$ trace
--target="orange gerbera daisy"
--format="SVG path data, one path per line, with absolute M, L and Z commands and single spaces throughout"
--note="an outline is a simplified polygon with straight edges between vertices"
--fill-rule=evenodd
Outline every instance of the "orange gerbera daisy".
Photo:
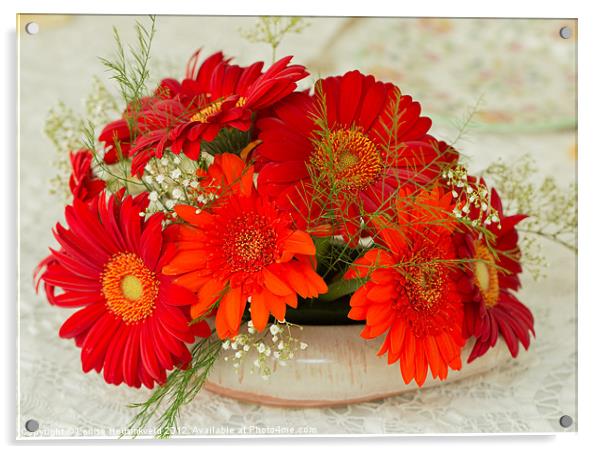
M 185 223 L 175 224 L 168 230 L 179 252 L 163 270 L 164 274 L 177 276 L 174 282 L 189 289 L 197 294 L 197 303 L 191 307 L 191 316 L 195 318 L 208 315 L 216 308 L 215 326 L 220 339 L 231 338 L 237 334 L 246 305 L 250 301 L 250 315 L 256 330 L 261 331 L 266 326 L 270 313 L 278 320 L 284 319 L 287 305 L 296 308 L 298 296 L 311 299 L 327 291 L 327 286 L 315 270 L 315 245 L 307 233 L 293 228 L 290 214 L 276 209 L 275 204 L 252 189 L 246 195 L 243 190 L 220 195 L 219 203 L 199 207 L 184 205 L 175 206 L 175 211 Z M 223 175 L 232 175 L 231 166 L 241 167 L 231 156 L 226 159 L 221 159 L 218 164 Z M 213 172 L 210 166 L 209 175 Z
M 430 193 L 422 192 L 414 201 L 406 197 L 398 199 L 398 225 L 388 226 L 381 230 L 377 239 L 383 246 L 370 250 L 355 262 L 347 273 L 346 278 L 364 278 L 368 281 L 354 293 L 350 301 L 351 309 L 348 317 L 355 320 L 366 320 L 366 326 L 361 335 L 368 340 L 387 333 L 378 355 L 388 353 L 388 364 L 398 361 L 404 382 L 409 383 L 413 378 L 420 387 L 424 383 L 429 367 L 434 378 L 446 379 L 448 372 L 448 367 L 458 371 L 461 367 L 460 351 L 465 342 L 462 332 L 463 305 L 455 283 L 456 271 L 452 263 L 456 258 L 452 235 L 454 223 L 450 220 L 451 196 L 436 189 Z

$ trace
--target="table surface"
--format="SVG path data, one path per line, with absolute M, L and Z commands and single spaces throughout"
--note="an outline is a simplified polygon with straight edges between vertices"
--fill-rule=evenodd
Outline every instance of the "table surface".
M 575 44 L 556 40 L 559 21 L 505 21 L 384 19 L 313 19 L 302 33 L 285 39 L 279 54 L 295 54 L 295 59 L 320 75 L 337 74 L 354 66 L 398 82 L 404 90 L 423 102 L 425 112 L 438 119 L 433 132 L 443 139 L 456 136 L 451 123 L 484 94 L 485 102 L 479 111 L 481 126 L 466 134 L 457 145 L 469 159 L 471 170 L 479 170 L 498 159 L 511 160 L 528 153 L 537 161 L 540 176 L 553 176 L 564 186 L 576 180 L 576 162 L 572 149 L 575 143 Z M 106 76 L 97 57 L 113 53 L 112 25 L 119 27 L 126 41 L 132 40 L 135 17 L 97 16 L 67 17 L 40 17 L 40 34 L 20 37 L 20 144 L 19 245 L 20 249 L 17 437 L 32 436 L 24 428 L 26 420 L 35 419 L 40 423 L 39 435 L 62 437 L 81 436 L 115 436 L 135 414 L 125 404 L 145 400 L 150 392 L 106 385 L 97 374 L 82 374 L 78 349 L 70 342 L 58 338 L 58 329 L 69 312 L 51 306 L 33 290 L 31 274 L 37 262 L 46 255 L 48 245 L 54 245 L 50 229 L 62 218 L 63 200 L 49 193 L 49 179 L 55 173 L 52 163 L 58 154 L 42 130 L 49 109 L 61 101 L 80 110 L 93 76 Z M 367 433 L 508 432 L 546 432 L 563 430 L 557 421 L 564 413 L 576 419 L 576 256 L 553 243 L 542 243 L 549 264 L 547 279 L 536 283 L 527 275 L 519 296 L 535 313 L 537 337 L 531 350 L 485 374 L 457 382 L 373 402 L 329 409 L 284 409 L 241 403 L 202 391 L 194 401 L 182 410 L 181 425 L 201 435 L 246 429 L 250 433 L 293 427 L 321 434 Z M 259 59 L 270 60 L 270 50 L 266 45 L 249 43 L 237 31 L 253 25 L 255 18 L 200 18 L 171 16 L 158 18 L 158 33 L 153 51 L 159 65 L 182 68 L 191 51 L 201 46 L 208 52 L 221 49 L 244 64 Z

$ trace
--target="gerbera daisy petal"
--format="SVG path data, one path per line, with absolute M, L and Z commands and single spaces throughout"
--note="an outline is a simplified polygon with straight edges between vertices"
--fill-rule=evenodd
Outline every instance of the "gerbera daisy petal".
M 268 321 L 270 312 L 262 292 L 251 295 L 251 299 L 250 312 L 252 321 L 255 328 L 259 332 L 263 331 Z
M 59 336 L 63 338 L 72 338 L 84 332 L 87 332 L 92 325 L 96 322 L 98 318 L 105 310 L 104 305 L 100 302 L 93 304 L 91 304 L 80 310 L 79 310 L 72 315 L 64 322 L 59 331 Z

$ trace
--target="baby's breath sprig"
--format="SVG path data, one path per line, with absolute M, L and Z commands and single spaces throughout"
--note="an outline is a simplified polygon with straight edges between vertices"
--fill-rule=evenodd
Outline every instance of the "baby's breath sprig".
M 286 35 L 291 34 L 297 34 L 304 30 L 308 25 L 301 17 L 260 17 L 254 27 L 247 29 L 241 29 L 240 33 L 242 37 L 253 43 L 264 43 L 270 45 L 272 52 L 272 60 L 276 61 L 276 53 L 277 49 Z
M 96 76 L 93 80 L 91 89 L 84 102 L 85 114 L 81 116 L 73 109 L 62 102 L 50 110 L 46 119 L 44 131 L 55 147 L 57 156 L 53 163 L 57 171 L 56 175 L 51 178 L 51 193 L 63 196 L 67 199 L 70 194 L 68 186 L 68 180 L 71 173 L 69 158 L 69 152 L 78 150 L 82 148 L 90 148 L 93 152 L 99 147 L 95 137 L 90 141 L 88 137 L 88 129 L 94 130 L 101 125 L 106 124 L 118 111 L 115 99 L 103 83 Z
M 230 362 L 234 369 L 240 369 L 244 361 L 251 355 L 256 357 L 253 361 L 253 368 L 249 373 L 259 373 L 262 378 L 267 379 L 275 370 L 277 365 L 286 366 L 288 361 L 292 359 L 299 350 L 305 350 L 309 345 L 294 337 L 292 330 L 293 326 L 302 332 L 303 327 L 284 321 L 276 321 L 259 334 L 251 321 L 247 321 L 247 332 L 241 332 L 233 340 L 227 340 L 222 343 L 222 350 L 230 352 L 223 357 L 225 362 Z
M 194 204 L 203 203 L 196 191 L 199 185 L 197 171 L 203 165 L 202 161 L 211 157 L 201 157 L 200 161 L 194 161 L 182 154 L 177 155 L 170 153 L 166 153 L 161 159 L 154 158 L 149 161 L 144 170 L 142 181 L 149 193 L 150 204 L 145 214 L 150 214 L 161 211 L 171 216 L 176 215 L 173 211 L 174 206 L 179 203 Z
M 566 187 L 560 186 L 553 177 L 546 177 L 538 182 L 533 177 L 538 169 L 533 158 L 527 154 L 509 164 L 501 160 L 489 166 L 484 172 L 492 182 L 505 201 L 505 211 L 511 213 L 524 213 L 530 215 L 516 227 L 521 234 L 522 263 L 536 278 L 543 277 L 542 269 L 548 264 L 542 254 L 540 240 L 544 239 L 557 243 L 576 253 L 577 249 L 577 187 L 575 183 L 571 183 Z
M 464 166 L 458 165 L 443 172 L 442 176 L 447 185 L 452 191 L 452 195 L 456 202 L 453 213 L 457 218 L 469 223 L 474 227 L 489 226 L 489 225 L 499 223 L 500 219 L 497 210 L 490 206 L 490 194 L 486 185 L 477 181 L 469 181 L 468 176 L 468 172 Z M 476 209 L 481 214 L 475 218 L 474 213 Z

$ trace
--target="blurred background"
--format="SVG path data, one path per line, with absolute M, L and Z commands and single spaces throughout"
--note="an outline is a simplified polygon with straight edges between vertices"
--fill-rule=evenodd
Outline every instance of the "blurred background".
M 312 74 L 302 85 L 308 89 L 318 77 L 335 75 L 354 68 L 395 84 L 422 103 L 424 113 L 434 118 L 433 132 L 438 138 L 453 142 L 465 156 L 470 172 L 477 174 L 493 162 L 511 163 L 528 154 L 538 169 L 531 177 L 535 183 L 552 176 L 561 190 L 576 182 L 576 67 L 577 22 L 572 20 L 408 18 L 305 18 L 299 31 L 283 37 L 276 56 L 295 55 L 294 62 L 306 65 Z M 31 272 L 53 243 L 51 228 L 63 218 L 64 198 L 50 193 L 50 180 L 57 172 L 53 165 L 58 153 L 44 131 L 48 112 L 61 102 L 83 115 L 84 101 L 96 76 L 117 93 L 99 57 L 111 57 L 115 51 L 112 27 L 117 27 L 125 43 L 135 42 L 134 24 L 148 18 L 128 16 L 22 16 L 18 18 L 19 69 L 20 161 L 19 172 L 20 258 L 18 435 L 26 437 L 25 422 L 31 418 L 40 422 L 39 436 L 115 436 L 135 414 L 125 404 L 145 400 L 148 392 L 106 385 L 98 375 L 81 373 L 78 351 L 71 342 L 58 339 L 58 329 L 68 313 L 49 306 L 42 295 L 34 294 Z M 576 255 L 565 248 L 544 239 L 541 252 L 548 262 L 547 277 L 536 282 L 527 274 L 519 297 L 535 313 L 537 338 L 531 350 L 481 376 L 380 401 L 332 409 L 285 410 L 241 403 L 202 392 L 182 414 L 182 425 L 201 431 L 210 427 L 287 426 L 314 427 L 318 433 L 421 433 L 444 432 L 543 432 L 563 430 L 557 421 L 565 414 L 576 420 Z M 224 17 L 158 16 L 157 33 L 152 47 L 151 78 L 183 77 L 186 62 L 193 51 L 202 46 L 205 57 L 220 49 L 240 64 L 272 60 L 271 46 L 251 39 L 258 17 Z M 25 32 L 25 25 L 35 21 L 40 29 L 33 36 Z M 568 27 L 571 33 L 566 39 L 560 36 L 561 27 Z

